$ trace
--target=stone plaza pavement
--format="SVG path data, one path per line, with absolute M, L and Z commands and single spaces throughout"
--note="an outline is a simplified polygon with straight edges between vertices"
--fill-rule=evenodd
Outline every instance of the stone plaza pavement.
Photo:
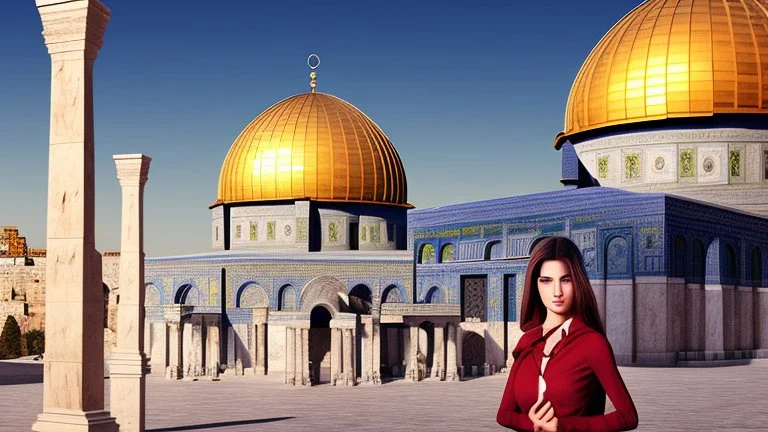
M 171 382 L 155 377 L 148 378 L 147 395 L 147 432 L 196 431 L 410 431 L 482 431 L 505 430 L 495 423 L 495 415 L 506 380 L 505 374 L 458 383 L 428 381 L 420 383 L 392 382 L 379 387 L 338 388 L 325 385 L 306 389 L 286 387 L 278 383 L 246 377 L 225 377 L 219 382 L 201 381 L 195 382 L 183 381 Z M 639 411 L 640 431 L 768 431 L 768 360 L 759 360 L 747 365 L 711 368 L 619 368 Z M 29 377 L 41 374 L 41 366 L 0 362 L 0 431 L 28 431 L 41 409 L 43 385 Z

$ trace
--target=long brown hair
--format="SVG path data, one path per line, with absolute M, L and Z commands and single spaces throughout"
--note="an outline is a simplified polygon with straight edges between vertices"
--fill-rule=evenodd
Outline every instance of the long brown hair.
M 585 324 L 601 334 L 606 335 L 600 319 L 594 292 L 591 287 L 579 248 L 567 237 L 552 236 L 544 238 L 537 243 L 532 250 L 526 273 L 525 284 L 521 307 L 521 314 L 520 327 L 524 332 L 541 325 L 546 317 L 547 309 L 540 296 L 538 289 L 538 280 L 543 262 L 551 260 L 559 260 L 565 263 L 571 275 L 574 289 L 574 297 L 571 309 L 572 315 L 577 316 L 583 320 Z

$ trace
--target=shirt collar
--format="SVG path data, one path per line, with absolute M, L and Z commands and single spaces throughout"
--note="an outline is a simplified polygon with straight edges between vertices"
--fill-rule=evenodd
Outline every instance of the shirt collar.
M 562 324 L 562 328 L 565 332 L 566 337 L 569 333 L 571 323 L 573 319 L 573 317 L 572 317 L 568 319 Z

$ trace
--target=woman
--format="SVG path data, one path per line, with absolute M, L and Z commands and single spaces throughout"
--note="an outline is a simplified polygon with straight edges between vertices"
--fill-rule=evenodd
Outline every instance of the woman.
M 506 427 L 521 431 L 624 431 L 636 428 L 639 421 L 635 407 L 617 368 L 611 347 L 606 338 L 599 316 L 595 297 L 590 285 L 579 249 L 566 237 L 549 237 L 540 241 L 533 249 L 527 270 L 520 325 L 524 333 L 513 352 L 514 360 L 497 416 L 497 422 Z M 604 414 L 606 393 L 615 407 L 615 412 Z

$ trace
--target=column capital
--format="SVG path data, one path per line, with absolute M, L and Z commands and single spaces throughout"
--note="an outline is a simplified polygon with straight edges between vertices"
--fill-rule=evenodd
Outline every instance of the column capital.
M 147 182 L 151 158 L 145 155 L 139 154 L 126 154 L 122 155 L 112 155 L 116 165 L 117 176 L 121 186 L 143 185 Z
M 40 14 L 43 26 L 43 36 L 50 55 L 70 52 L 77 58 L 84 58 L 94 59 L 102 45 L 104 33 L 111 14 L 109 9 L 98 0 L 36 0 L 36 5 Z

